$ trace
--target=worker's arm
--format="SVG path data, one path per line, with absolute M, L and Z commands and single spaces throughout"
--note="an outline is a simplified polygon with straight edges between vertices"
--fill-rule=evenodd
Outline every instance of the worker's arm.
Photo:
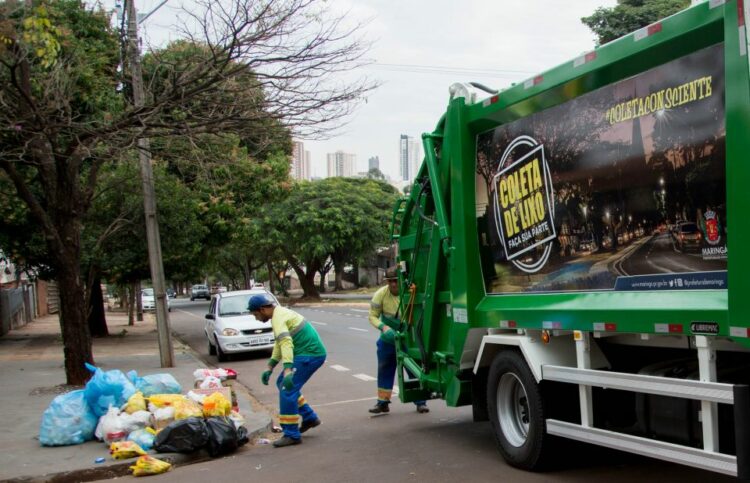
M 368 319 L 371 325 L 379 331 L 382 331 L 385 326 L 380 319 L 382 312 L 383 307 L 382 306 L 384 293 L 383 289 L 379 289 L 374 295 L 371 301 Z M 387 286 L 383 288 L 387 290 Z
M 271 321 L 275 339 L 275 343 L 273 353 L 271 359 L 282 362 L 285 369 L 291 368 L 293 365 L 293 342 L 285 320 L 279 317 L 274 316 Z

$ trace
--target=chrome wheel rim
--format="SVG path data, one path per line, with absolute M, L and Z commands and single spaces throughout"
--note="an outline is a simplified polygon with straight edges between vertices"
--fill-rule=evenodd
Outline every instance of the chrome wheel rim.
M 515 447 L 520 447 L 526 442 L 530 424 L 530 415 L 527 394 L 525 388 L 519 378 L 514 373 L 506 373 L 501 376 L 498 386 L 496 396 L 498 419 L 501 430 L 507 441 Z

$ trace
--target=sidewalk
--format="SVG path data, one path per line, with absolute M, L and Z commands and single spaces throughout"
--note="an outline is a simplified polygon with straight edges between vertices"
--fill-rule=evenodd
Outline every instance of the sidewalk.
M 127 468 L 134 460 L 112 461 L 105 443 L 93 441 L 80 445 L 60 447 L 41 447 L 37 439 L 42 414 L 54 397 L 71 389 L 61 385 L 65 383 L 63 352 L 58 319 L 55 315 L 37 319 L 21 329 L 15 330 L 0 339 L 0 481 L 88 481 L 130 474 Z M 93 351 L 96 364 L 103 369 L 135 370 L 141 375 L 167 372 L 173 375 L 181 385 L 184 393 L 193 386 L 193 370 L 207 366 L 193 354 L 189 348 L 173 338 L 176 367 L 161 369 L 155 324 L 151 316 L 133 326 L 127 326 L 127 315 L 107 313 L 108 328 L 111 335 L 107 338 L 93 340 Z M 244 387 L 235 385 L 240 412 L 245 418 L 250 440 L 271 428 L 271 419 L 268 414 L 252 411 L 249 395 Z M 208 459 L 208 454 L 201 451 L 193 454 L 159 454 L 159 458 L 177 465 L 183 465 Z M 95 460 L 100 457 L 107 458 L 105 463 L 96 465 Z

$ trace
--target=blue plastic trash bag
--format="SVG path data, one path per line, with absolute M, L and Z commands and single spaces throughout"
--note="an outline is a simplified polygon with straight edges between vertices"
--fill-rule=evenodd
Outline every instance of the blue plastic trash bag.
M 118 408 L 125 404 L 131 395 L 135 393 L 135 388 L 131 382 L 120 370 L 110 370 L 106 372 L 87 363 L 86 364 L 87 369 L 95 374 L 87 383 L 84 390 L 87 402 L 95 414 L 99 417 L 107 413 L 109 407 L 112 406 Z
M 42 446 L 60 446 L 80 444 L 93 439 L 98 419 L 86 402 L 84 390 L 75 390 L 55 397 L 43 414 L 40 429 L 39 440 Z
M 155 394 L 180 394 L 182 391 L 181 386 L 175 378 L 170 374 L 165 373 L 149 375 L 139 377 L 135 370 L 132 370 L 127 373 L 127 376 L 134 385 L 136 389 L 141 391 L 145 397 Z
M 145 429 L 141 429 L 134 431 L 129 434 L 127 440 L 132 441 L 139 445 L 143 449 L 147 451 L 151 449 L 154 445 L 155 435 Z

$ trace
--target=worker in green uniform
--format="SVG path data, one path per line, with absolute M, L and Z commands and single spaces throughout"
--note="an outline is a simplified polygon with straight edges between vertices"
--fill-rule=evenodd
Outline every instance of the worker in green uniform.
M 381 333 L 377 343 L 378 374 L 377 378 L 378 390 L 378 397 L 376 405 L 368 411 L 373 414 L 388 413 L 397 365 L 395 341 L 395 332 L 400 326 L 398 277 L 395 265 L 387 270 L 385 278 L 387 285 L 376 291 L 372 299 L 369 314 L 369 322 Z M 429 409 L 424 401 L 415 401 L 417 413 L 428 413 Z
M 272 355 L 268 362 L 268 369 L 262 373 L 261 380 L 264 385 L 268 385 L 274 367 L 281 361 L 284 368 L 276 382 L 280 396 L 280 409 L 279 420 L 284 436 L 272 444 L 277 448 L 302 443 L 301 434 L 321 424 L 319 417 L 301 394 L 302 387 L 326 360 L 326 350 L 315 328 L 299 314 L 289 309 L 277 305 L 275 299 L 268 293 L 252 295 L 248 302 L 248 310 L 261 322 L 271 321 L 275 342 Z

